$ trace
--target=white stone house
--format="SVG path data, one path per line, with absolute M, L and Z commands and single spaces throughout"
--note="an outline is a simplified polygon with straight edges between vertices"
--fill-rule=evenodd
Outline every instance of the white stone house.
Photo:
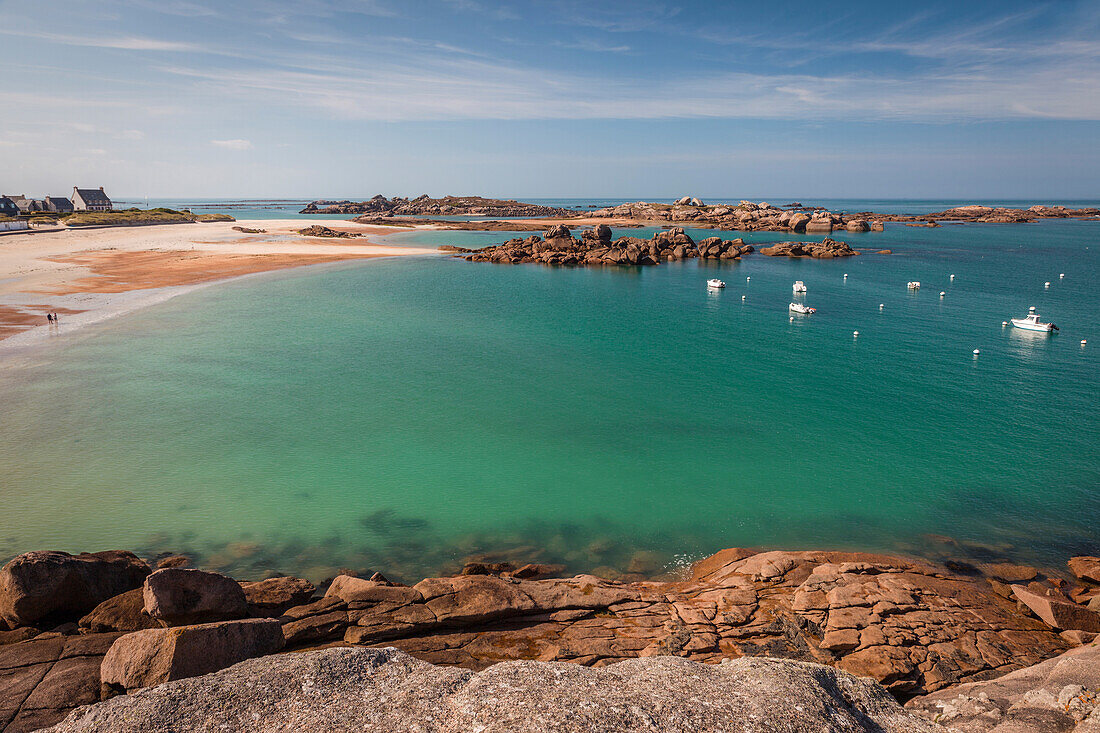
M 103 186 L 97 189 L 82 189 L 74 187 L 73 191 L 72 202 L 73 208 L 78 211 L 108 211 L 112 210 L 112 202 L 104 192 Z

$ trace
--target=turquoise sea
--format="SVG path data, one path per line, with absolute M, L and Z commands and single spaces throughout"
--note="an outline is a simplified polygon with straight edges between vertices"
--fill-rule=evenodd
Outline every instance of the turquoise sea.
M 1100 554 L 1100 292 L 1100 222 L 1054 221 L 1022 226 L 974 225 L 842 235 L 867 255 L 828 262 L 751 256 L 735 263 L 670 262 L 653 268 L 558 268 L 477 264 L 442 256 L 377 260 L 253 276 L 195 292 L 85 330 L 38 352 L 32 364 L 0 364 L 1 558 L 31 549 L 181 551 L 242 577 L 277 570 L 320 579 L 344 566 L 413 580 L 478 555 L 564 563 L 575 571 L 603 567 L 660 572 L 727 546 L 869 549 L 982 560 L 1003 558 L 1058 567 L 1072 554 Z M 509 238 L 498 231 L 393 234 L 387 242 L 477 246 Z M 1031 307 L 1062 327 L 1053 337 L 1001 327 Z M 805 280 L 815 315 L 788 320 L 792 281 Z M 754 244 L 783 240 L 776 232 L 743 235 Z M 707 292 L 710 276 L 726 280 L 725 291 Z

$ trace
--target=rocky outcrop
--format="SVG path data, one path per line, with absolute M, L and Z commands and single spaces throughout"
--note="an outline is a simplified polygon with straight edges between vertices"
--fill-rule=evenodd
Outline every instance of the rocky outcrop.
M 49 622 L 75 621 L 104 601 L 126 591 L 139 587 L 151 570 L 145 562 L 131 552 L 113 551 L 74 555 L 56 551 L 40 551 L 21 555 L 8 562 L 0 571 L 0 621 L 11 628 Z
M 425 194 L 413 199 L 395 197 L 391 199 L 378 194 L 368 201 L 360 202 L 319 200 L 311 203 L 301 210 L 301 214 L 372 214 L 378 216 L 480 216 L 515 217 L 549 217 L 576 216 L 578 212 L 568 209 L 519 202 L 512 200 L 501 200 L 472 196 L 458 197 L 449 195 L 435 200 Z
M 662 222 L 685 224 L 695 228 L 713 228 L 746 231 L 779 231 L 829 234 L 835 229 L 846 229 L 853 232 L 871 231 L 866 215 L 855 216 L 797 205 L 779 208 L 766 202 L 756 203 L 744 200 L 736 204 L 719 204 L 705 205 L 697 199 L 684 197 L 671 205 L 645 202 L 629 203 L 592 212 L 587 216 L 615 220 L 619 225 L 631 221 L 651 223 Z
M 105 697 L 114 692 L 128 692 L 174 680 L 201 675 L 223 669 L 246 659 L 273 653 L 283 648 L 284 640 L 279 622 L 271 619 L 248 619 L 170 628 L 151 629 L 123 635 L 112 644 L 103 659 L 100 672 Z
M 363 237 L 362 233 L 335 230 L 321 225 L 312 225 L 297 231 L 298 234 L 308 237 L 329 238 L 354 238 Z
M 598 666 L 634 657 L 671 654 L 709 663 L 732 657 L 769 655 L 825 663 L 875 678 L 903 697 L 964 681 L 1007 672 L 1060 653 L 1075 643 L 1020 609 L 993 586 L 1012 587 L 981 574 L 957 575 L 942 567 L 881 556 L 845 553 L 798 553 L 727 550 L 699 563 L 691 581 L 616 583 L 590 576 L 534 581 L 492 576 L 429 579 L 410 587 L 346 577 L 336 579 L 324 599 L 289 610 L 282 618 L 288 646 L 300 648 L 321 643 L 390 644 L 432 662 L 481 668 L 494 662 L 519 658 L 569 661 Z M 1034 587 L 1054 587 L 1032 579 Z
M 1036 731 L 1090 733 L 1100 730 L 1100 645 L 1092 644 L 1069 652 L 1031 667 L 1016 671 L 991 681 L 969 683 L 911 700 L 906 707 L 918 715 L 940 723 L 962 733 L 977 733 L 985 731 Z
M 1068 565 L 1072 573 L 1079 579 L 1087 583 L 1100 585 L 1100 557 L 1088 556 L 1078 556 L 1068 560 Z
M 137 588 L 104 601 L 79 621 L 79 628 L 82 633 L 119 632 L 130 632 L 153 628 L 160 628 L 162 624 L 145 613 L 144 593 L 142 588 Z
M 253 617 L 278 617 L 291 607 L 302 605 L 310 601 L 316 590 L 315 586 L 308 581 L 300 578 L 283 576 L 271 578 L 258 582 L 242 583 L 241 587 L 244 593 L 249 615 Z
M 1077 630 L 1095 633 L 1100 633 L 1100 614 L 1074 603 L 1055 591 L 1041 594 L 1016 586 L 1012 590 L 1015 597 L 1045 623 L 1052 628 L 1063 630 Z
M 579 240 L 573 237 L 568 227 L 559 223 L 546 230 L 543 237 L 534 236 L 476 250 L 447 249 L 462 253 L 467 261 L 513 264 L 533 262 L 554 265 L 657 265 L 660 261 L 696 258 L 735 259 L 754 251 L 754 246 L 745 244 L 742 239 L 726 240 L 716 237 L 707 238 L 697 244 L 680 226 L 656 233 L 651 239 L 646 240 L 634 237 L 622 237 L 612 241 L 612 231 L 608 226 L 602 225 L 583 231 Z
M 163 621 L 165 625 L 180 625 L 243 617 L 248 611 L 247 598 L 239 583 L 221 574 L 192 569 L 170 568 L 155 571 L 145 579 L 143 590 L 144 613 L 154 619 Z
M 489 562 L 469 563 L 457 577 L 428 578 L 412 586 L 390 582 L 377 572 L 369 579 L 339 574 L 321 598 L 307 597 L 308 583 L 292 578 L 242 585 L 220 575 L 170 569 L 148 577 L 155 588 L 171 573 L 184 573 L 189 579 L 215 575 L 217 588 L 233 586 L 250 603 L 221 606 L 225 614 L 271 615 L 285 603 L 294 603 L 270 624 L 295 652 L 335 644 L 369 647 L 393 646 L 427 662 L 477 669 L 512 660 L 569 661 L 583 666 L 603 667 L 639 657 L 672 656 L 713 664 L 743 657 L 775 657 L 823 664 L 877 680 L 903 700 L 961 683 L 985 680 L 1034 664 L 1094 640 L 1093 632 L 1068 627 L 1057 615 L 1045 621 L 1016 598 L 1031 595 L 1072 606 L 1070 597 L 1093 597 L 1091 580 L 1077 589 L 1032 567 L 999 562 L 973 565 L 952 561 L 938 564 L 864 553 L 759 551 L 732 547 L 695 564 L 690 577 L 675 581 L 611 581 L 590 575 L 535 580 L 554 569 Z M 82 638 L 71 623 L 50 634 L 21 626 L 36 638 L 17 638 L 0 648 L 0 710 L 17 711 L 46 674 L 25 676 L 37 651 L 69 644 L 64 638 L 115 639 L 119 635 L 94 632 L 143 621 L 130 596 L 96 608 L 82 622 Z M 160 632 L 192 633 L 193 625 L 136 632 L 159 642 L 137 647 L 159 649 L 177 636 Z M 655 567 L 639 555 L 628 569 L 632 573 L 652 571 Z M 160 670 L 163 651 L 135 669 Z M 19 668 L 18 684 L 3 684 L 8 669 Z M 112 672 L 112 684 L 125 686 L 130 677 Z M 97 665 L 94 680 L 83 679 L 78 688 L 100 684 Z M 71 704 L 61 696 L 51 703 L 57 711 Z M 205 586 L 188 582 L 174 586 L 177 590 Z M 205 602 L 180 606 L 211 609 Z M 199 635 L 187 654 L 202 646 Z
M 903 709 L 876 683 L 819 665 L 769 659 L 735 660 L 719 665 L 704 665 L 669 657 L 633 660 L 603 669 L 529 661 L 503 663 L 478 673 L 430 665 L 393 649 L 331 649 L 248 661 L 216 674 L 171 683 L 79 710 L 53 729 L 54 733 L 105 731 L 124 733 L 170 730 L 183 733 L 213 730 L 341 730 L 376 731 L 419 730 L 460 733 L 471 731 L 541 732 L 763 730 L 903 733 L 932 733 L 946 730 Z
M 759 253 L 768 256 L 805 257 L 826 259 L 830 258 L 851 256 L 861 254 L 846 243 L 827 238 L 820 242 L 782 242 L 769 247 L 762 247 Z

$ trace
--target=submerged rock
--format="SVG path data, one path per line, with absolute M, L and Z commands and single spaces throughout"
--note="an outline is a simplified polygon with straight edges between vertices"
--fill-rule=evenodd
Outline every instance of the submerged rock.
M 905 711 L 878 684 L 820 665 L 768 659 L 741 659 L 717 666 L 664 657 L 632 660 L 602 669 L 536 661 L 505 662 L 478 673 L 427 664 L 394 649 L 329 649 L 247 661 L 215 674 L 174 682 L 76 711 L 54 729 L 54 733 L 100 732 L 143 733 L 153 730 L 194 731 L 223 730 L 345 730 L 368 731 L 427 730 L 451 733 L 474 731 L 540 732 L 761 730 L 905 733 L 940 732 L 945 728 Z

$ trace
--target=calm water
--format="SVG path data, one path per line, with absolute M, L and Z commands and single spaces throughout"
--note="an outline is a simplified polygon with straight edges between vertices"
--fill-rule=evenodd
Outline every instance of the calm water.
M 834 261 L 795 261 L 753 255 L 736 264 L 671 263 L 652 268 L 553 269 L 540 266 L 498 266 L 431 257 L 344 264 L 250 278 L 187 295 L 89 330 L 39 355 L 37 364 L 0 368 L 0 472 L 5 520 L 0 523 L 0 557 L 35 548 L 186 551 L 213 567 L 245 575 L 275 569 L 320 578 L 340 567 L 377 569 L 408 580 L 480 553 L 568 563 L 572 568 L 667 566 L 729 546 L 838 547 L 1010 558 L 1059 565 L 1072 553 L 1100 553 L 1100 293 L 1100 223 L 1052 222 L 1026 226 L 950 226 L 933 230 L 893 227 L 883 234 L 844 235 L 853 246 L 895 251 Z M 497 231 L 395 234 L 388 242 L 483 244 L 508 238 Z M 1002 328 L 1001 322 L 1033 306 L 1063 328 L 1053 338 Z M 787 308 L 794 279 L 805 280 L 816 315 L 789 322 Z M 725 291 L 708 294 L 703 283 L 715 275 L 728 281 Z M 777 234 L 755 234 L 750 242 L 780 241 Z M 969 544 L 944 549 L 942 534 Z M 904 287 L 914 278 L 925 286 L 913 294 Z
M 956 206 L 977 203 L 988 205 L 1025 208 L 1034 204 L 1062 204 L 1073 207 L 1095 207 L 1100 205 L 1096 200 L 1065 201 L 1017 200 L 972 200 L 936 199 L 908 200 L 885 199 L 801 199 L 771 198 L 771 203 L 781 206 L 795 201 L 812 206 L 823 206 L 831 210 L 848 212 L 873 211 L 877 213 L 917 215 L 941 211 Z M 276 200 L 180 198 L 164 199 L 125 198 L 114 202 L 117 208 L 137 208 L 164 207 L 178 209 L 189 208 L 198 213 L 227 213 L 239 219 L 310 219 L 318 216 L 298 213 L 310 200 Z M 519 197 L 520 201 L 583 211 L 613 206 L 637 199 L 607 198 L 562 198 L 544 199 Z M 761 201 L 768 197 L 739 195 L 707 198 L 705 202 L 737 202 L 743 199 Z M 647 202 L 671 203 L 673 199 L 646 197 Z M 367 201 L 372 195 L 340 197 L 356 201 Z M 325 218 L 353 218 L 358 215 L 325 215 Z

